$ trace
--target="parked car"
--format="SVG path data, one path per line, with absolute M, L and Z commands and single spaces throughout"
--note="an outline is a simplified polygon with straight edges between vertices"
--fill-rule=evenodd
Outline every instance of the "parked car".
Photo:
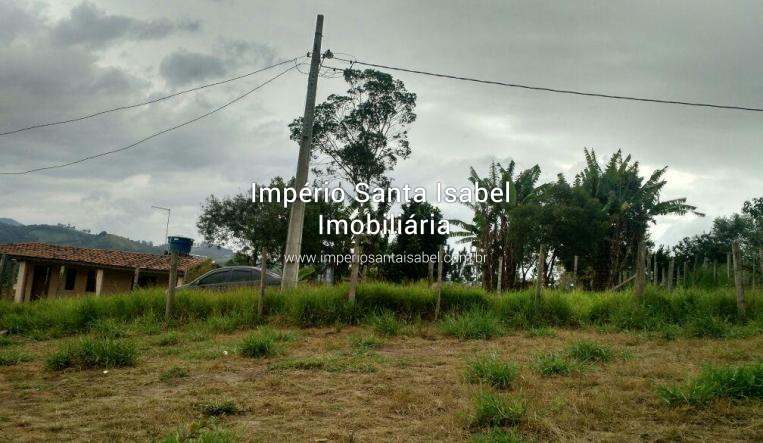
M 179 287 L 179 289 L 189 289 L 193 288 L 210 289 L 223 289 L 240 286 L 259 286 L 261 273 L 260 268 L 249 266 L 231 266 L 212 270 L 204 274 L 192 281 Z M 281 285 L 281 277 L 274 273 L 267 271 L 265 279 L 266 286 Z

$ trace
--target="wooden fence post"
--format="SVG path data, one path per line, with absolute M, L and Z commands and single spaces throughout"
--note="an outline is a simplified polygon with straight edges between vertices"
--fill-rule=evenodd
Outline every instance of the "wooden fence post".
M 427 279 L 428 283 L 428 288 L 431 288 L 433 284 L 434 280 L 434 264 L 435 263 L 430 260 L 428 263 L 428 275 Z
M 165 312 L 165 317 L 166 321 L 169 321 L 172 315 L 174 305 L 174 301 L 175 289 L 177 281 L 178 252 L 171 252 L 170 261 L 170 268 L 168 288 L 166 301 Z
M 264 298 L 266 281 L 267 273 L 267 265 L 268 255 L 267 251 L 263 246 L 261 255 L 260 276 L 260 280 L 258 301 L 257 312 L 258 316 L 258 320 L 262 318 L 263 313 L 264 309 Z
M 501 293 L 502 289 L 502 278 L 503 264 L 503 260 L 502 256 L 498 256 L 498 260 L 497 285 L 496 290 L 497 293 Z
M 741 319 L 746 319 L 746 310 L 742 277 L 741 253 L 738 241 L 732 241 L 732 253 L 734 270 L 736 293 L 736 298 L 738 314 Z
M 536 272 L 537 271 L 536 285 L 535 290 L 534 303 L 536 310 L 540 307 L 542 291 L 544 285 L 545 271 L 545 249 L 543 244 L 541 242 L 539 249 L 539 253 Z
M 348 301 L 351 303 L 355 303 L 355 299 L 359 276 L 360 260 L 360 234 L 357 234 L 354 242 L 351 267 L 350 285 L 348 295 Z
M 576 289 L 578 282 L 578 277 L 577 279 L 578 273 L 578 263 L 579 259 L 577 255 L 574 256 L 573 269 L 573 289 Z
M 438 253 L 437 290 L 435 312 L 435 322 L 439 319 L 441 307 L 442 278 L 443 271 L 444 251 L 444 246 L 440 246 Z

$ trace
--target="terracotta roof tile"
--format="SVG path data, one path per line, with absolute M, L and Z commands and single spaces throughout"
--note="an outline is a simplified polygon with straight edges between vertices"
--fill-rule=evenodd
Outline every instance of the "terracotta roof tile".
M 12 257 L 25 258 L 23 257 L 76 262 L 86 264 L 100 265 L 114 267 L 121 267 L 133 269 L 137 267 L 148 270 L 163 271 L 169 271 L 170 265 L 170 256 L 166 255 L 87 248 L 54 245 L 41 243 L 0 244 L 0 254 L 7 254 Z M 181 256 L 177 268 L 184 271 L 204 261 L 205 257 Z

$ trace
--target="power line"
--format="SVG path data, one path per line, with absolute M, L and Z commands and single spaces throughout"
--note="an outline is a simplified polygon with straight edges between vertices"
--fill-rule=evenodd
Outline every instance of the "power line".
M 560 89 L 497 81 L 472 78 L 454 75 L 436 73 L 414 69 L 397 67 L 335 57 L 334 59 L 352 64 L 356 64 L 373 67 L 398 71 L 444 78 L 508 87 L 548 92 L 585 96 L 603 98 L 667 104 L 690 106 L 732 110 L 763 112 L 763 108 L 759 108 L 729 105 L 723 105 L 707 103 L 648 98 L 598 93 L 584 92 L 572 90 Z
M 156 103 L 188 93 L 198 91 L 203 89 L 228 83 L 242 79 L 297 60 L 302 56 L 287 60 L 244 74 L 227 79 L 202 85 L 139 103 L 117 107 L 100 111 L 90 114 L 70 119 L 58 121 L 37 124 L 8 131 L 4 132 L 0 132 L 0 136 L 3 136 L 36 129 L 53 126 L 76 122 L 102 115 L 118 111 L 130 109 Z
M 101 157 L 127 150 L 147 141 L 164 134 L 180 128 L 195 122 L 218 112 L 243 99 L 254 92 L 287 73 L 296 68 L 293 66 L 281 72 L 241 95 L 212 110 L 205 113 L 192 119 L 155 133 L 139 140 L 129 145 L 116 149 L 92 155 L 73 161 L 61 164 L 36 168 L 24 171 L 4 172 L 0 172 L 0 175 L 22 175 L 47 170 L 63 168 Z

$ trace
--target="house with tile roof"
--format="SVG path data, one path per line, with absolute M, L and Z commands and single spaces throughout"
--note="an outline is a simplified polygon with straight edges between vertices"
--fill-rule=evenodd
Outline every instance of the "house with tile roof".
M 12 289 L 12 297 L 15 302 L 22 302 L 45 298 L 92 294 L 97 295 L 126 292 L 139 287 L 165 286 L 169 283 L 170 255 L 165 255 L 64 246 L 39 243 L 0 244 L 0 260 L 3 267 L 14 261 L 15 282 Z M 178 277 L 177 286 L 183 284 L 188 270 L 202 263 L 206 258 L 190 256 L 180 256 L 178 264 Z

